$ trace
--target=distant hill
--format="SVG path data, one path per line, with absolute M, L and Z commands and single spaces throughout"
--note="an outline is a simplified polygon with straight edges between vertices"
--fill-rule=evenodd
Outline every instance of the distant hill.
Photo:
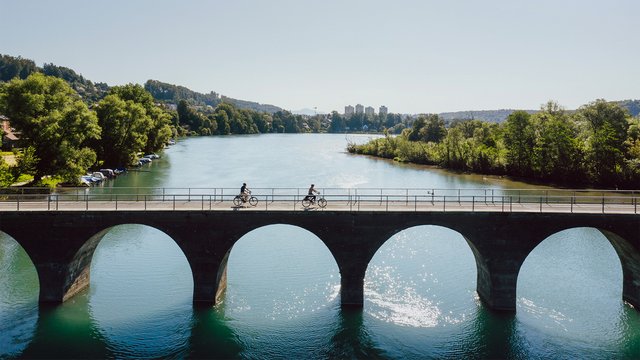
M 500 123 L 506 120 L 509 115 L 516 110 L 512 109 L 502 109 L 498 110 L 478 110 L 468 111 L 448 112 L 437 114 L 446 121 L 461 120 L 470 120 L 472 119 Z M 524 110 L 527 112 L 532 114 L 538 111 L 536 110 Z
M 262 112 L 273 113 L 284 110 L 282 108 L 272 105 L 231 98 L 212 91 L 208 94 L 204 94 L 193 91 L 183 86 L 175 85 L 154 80 L 148 80 L 144 85 L 145 89 L 150 92 L 155 99 L 169 103 L 176 104 L 181 100 L 185 100 L 194 105 L 208 105 L 214 107 L 223 101 L 231 103 L 241 109 L 249 109 Z
M 635 117 L 640 115 L 640 100 L 624 100 L 620 101 L 614 101 L 614 103 L 616 103 L 622 107 L 628 110 L 631 115 Z
M 24 79 L 34 72 L 39 72 L 63 79 L 89 104 L 99 101 L 108 93 L 110 87 L 105 83 L 94 83 L 72 69 L 65 67 L 45 63 L 42 67 L 38 67 L 33 60 L 0 54 L 0 82 L 6 82 L 16 77 Z M 148 80 L 144 86 L 153 96 L 157 100 L 175 104 L 182 99 L 188 100 L 195 105 L 210 105 L 214 107 L 222 101 L 230 102 L 242 109 L 249 109 L 271 113 L 282 111 L 281 107 L 227 97 L 214 92 L 203 94 L 195 92 L 185 87 L 161 82 L 154 80 Z
M 499 123 L 503 122 L 510 114 L 517 110 L 511 109 L 502 109 L 498 110 L 479 110 L 450 112 L 446 112 L 437 114 L 446 121 L 461 120 L 468 120 L 473 119 Z M 635 117 L 640 115 L 640 100 L 623 100 L 621 101 L 611 101 L 628 110 L 630 115 Z M 531 114 L 538 112 L 538 110 L 523 110 Z M 568 110 L 570 113 L 576 110 Z
M 83 76 L 68 68 L 45 63 L 42 68 L 38 67 L 33 60 L 5 55 L 0 55 L 0 82 L 5 81 L 9 81 L 15 77 L 24 79 L 34 72 L 41 72 L 46 75 L 58 77 L 68 82 L 73 89 L 88 103 L 92 103 L 101 99 L 108 92 L 109 86 L 104 83 L 95 83 L 84 78 Z

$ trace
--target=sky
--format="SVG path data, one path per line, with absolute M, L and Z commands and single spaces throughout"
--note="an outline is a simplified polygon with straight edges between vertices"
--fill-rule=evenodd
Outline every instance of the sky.
M 640 1 L 636 0 L 353 0 L 120 0 L 98 1 L 74 0 L 0 0 L 0 54 L 30 58 L 40 66 L 47 62 L 71 68 L 90 80 L 115 85 L 145 82 L 152 79 L 179 85 L 204 93 L 214 91 L 229 97 L 275 105 L 291 111 L 305 108 L 343 112 L 346 105 L 385 106 L 393 113 L 436 113 L 452 111 L 501 109 L 537 109 L 551 99 L 570 110 L 598 99 L 619 100 L 640 98 Z

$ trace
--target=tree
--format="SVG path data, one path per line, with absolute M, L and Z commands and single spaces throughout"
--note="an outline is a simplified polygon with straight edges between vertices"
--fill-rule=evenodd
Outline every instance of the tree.
M 100 137 L 100 129 L 96 116 L 64 80 L 35 73 L 23 80 L 15 79 L 3 86 L 0 97 L 0 108 L 11 120 L 12 126 L 21 133 L 21 140 L 24 146 L 33 146 L 34 154 L 38 159 L 34 176 L 35 182 L 39 182 L 43 175 L 62 176 L 64 181 L 77 182 L 80 175 L 95 162 L 95 152 L 87 147 L 89 141 Z
M 337 133 L 345 131 L 346 123 L 344 117 L 341 116 L 337 111 L 333 111 L 331 115 L 331 123 L 329 129 L 330 132 Z
M 574 183 L 585 177 L 582 169 L 583 153 L 581 144 L 578 138 L 578 132 L 576 127 L 564 110 L 556 102 L 548 102 L 539 113 L 534 115 L 536 137 L 533 152 L 533 159 L 535 175 L 541 178 L 562 183 Z
M 524 111 L 515 111 L 507 117 L 507 119 L 503 126 L 504 130 L 503 136 L 505 147 L 507 148 L 506 163 L 507 169 L 515 175 L 522 176 L 528 176 L 532 175 L 533 157 L 532 149 L 534 148 L 535 140 L 533 125 L 531 121 L 531 115 Z
M 147 141 L 146 129 L 151 125 L 151 119 L 147 115 L 143 106 L 130 100 L 126 101 L 122 99 L 116 94 L 112 94 L 107 96 L 97 104 L 96 110 L 100 126 L 102 127 L 102 136 L 99 142 L 98 149 L 99 159 L 104 161 L 105 165 L 117 167 L 126 166 L 131 164 L 135 161 L 137 153 L 142 151 Z
M 146 140 L 141 150 L 148 152 L 154 152 L 162 149 L 172 135 L 172 131 L 170 126 L 171 120 L 170 115 L 156 105 L 151 94 L 138 84 L 129 84 L 122 86 L 118 86 L 111 88 L 110 93 L 116 95 L 123 100 L 132 102 L 141 105 L 144 109 L 149 121 L 147 128 L 144 131 L 146 136 Z
M 602 185 L 616 185 L 623 171 L 624 163 L 624 155 L 629 126 L 628 116 L 625 110 L 615 103 L 609 103 L 604 100 L 600 99 L 579 108 L 576 117 L 586 128 L 586 148 L 587 170 L 592 180 Z

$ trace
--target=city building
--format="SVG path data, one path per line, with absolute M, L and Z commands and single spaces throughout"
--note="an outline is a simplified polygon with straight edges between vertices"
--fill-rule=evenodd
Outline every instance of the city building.
M 388 111 L 387 107 L 383 105 L 379 107 L 379 115 L 382 116 L 387 115 Z
M 353 116 L 354 112 L 354 107 L 350 105 L 346 106 L 345 107 L 345 117 L 349 117 Z
M 373 117 L 375 113 L 374 110 L 374 108 L 370 106 L 367 106 L 365 109 L 365 115 L 369 117 Z
M 364 112 L 364 106 L 360 104 L 358 104 L 355 106 L 355 110 L 356 114 L 363 114 Z

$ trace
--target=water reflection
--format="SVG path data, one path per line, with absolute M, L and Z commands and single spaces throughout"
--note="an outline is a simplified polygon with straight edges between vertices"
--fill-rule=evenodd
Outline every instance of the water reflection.
M 421 358 L 425 356 L 425 348 L 429 349 L 427 356 L 461 356 L 465 348 L 451 347 L 452 343 L 468 344 L 467 333 L 463 330 L 474 318 L 481 305 L 475 292 L 476 282 L 476 270 L 475 259 L 463 236 L 451 229 L 435 226 L 418 226 L 400 232 L 386 242 L 378 251 L 369 264 L 365 280 L 365 324 L 375 342 L 385 344 L 386 355 L 395 358 Z
M 622 271 L 619 259 L 611 244 L 598 230 L 590 228 L 579 228 L 560 232 L 550 237 L 536 247 L 524 262 L 518 278 L 517 295 L 517 330 L 522 347 L 534 356 L 547 356 L 557 353 L 567 352 L 572 353 L 617 354 L 621 340 L 625 338 L 629 329 L 621 324 L 627 324 L 629 320 L 622 320 L 629 309 L 622 301 Z
M 193 281 L 189 265 L 182 251 L 169 236 L 154 228 L 138 225 L 121 225 L 113 228 L 106 234 L 96 249 L 92 263 L 88 307 L 89 316 L 104 339 L 110 352 L 126 358 L 180 357 L 187 353 L 190 334 L 193 321 L 192 296 L 193 292 Z
M 38 317 L 38 299 L 39 289 L 37 272 L 29 257 L 21 246 L 13 238 L 0 231 L 0 358 L 19 355 L 30 342 L 34 334 Z
M 271 358 L 275 357 L 308 358 L 323 357 L 330 345 L 335 314 L 340 307 L 338 294 L 340 280 L 335 260 L 322 241 L 306 230 L 288 225 L 273 225 L 257 229 L 245 235 L 232 248 L 228 263 L 228 285 L 222 309 L 227 324 L 241 341 L 241 357 Z

